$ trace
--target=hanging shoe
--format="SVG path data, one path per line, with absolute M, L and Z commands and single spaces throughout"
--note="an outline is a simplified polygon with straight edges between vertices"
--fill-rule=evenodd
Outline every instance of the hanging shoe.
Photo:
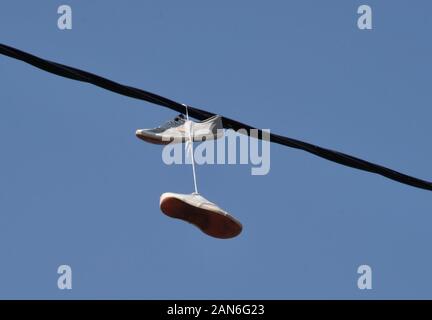
M 220 208 L 215 204 L 210 202 L 197 193 L 187 194 L 165 193 L 161 195 L 160 202 L 161 211 L 165 214 L 170 217 L 184 220 L 194 225 L 208 235 L 217 238 L 226 239 L 235 237 L 241 233 L 242 229 L 242 224 L 229 214 Z
M 186 121 L 184 114 L 180 114 L 175 118 L 156 128 L 150 129 L 141 129 L 136 131 L 136 136 L 140 139 L 150 143 L 157 144 L 166 145 L 172 142 L 177 143 L 182 143 L 188 140 L 188 133 L 185 127 Z M 193 141 L 200 142 L 204 140 L 209 140 L 221 138 L 223 134 L 222 116 L 216 115 L 200 122 L 192 122 Z

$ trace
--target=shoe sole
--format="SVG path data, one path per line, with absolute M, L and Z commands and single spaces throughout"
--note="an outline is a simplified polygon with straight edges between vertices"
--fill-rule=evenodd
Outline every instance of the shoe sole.
M 160 205 L 161 211 L 166 215 L 172 218 L 183 220 L 192 224 L 199 228 L 201 231 L 210 236 L 221 239 L 229 239 L 238 236 L 242 230 L 242 224 L 231 216 L 205 209 L 196 207 L 176 198 L 165 198 Z
M 171 138 L 169 141 L 162 140 L 162 138 L 156 138 L 156 136 L 151 136 L 140 134 L 136 134 L 137 137 L 142 140 L 149 143 L 160 145 L 167 145 L 171 143 L 172 142 Z
M 171 138 L 169 140 L 163 139 L 159 136 L 142 134 L 136 134 L 137 138 L 138 138 L 146 142 L 159 145 L 167 145 L 174 142 L 175 143 L 182 143 L 186 142 L 186 139 L 184 138 L 181 139 Z M 223 137 L 223 135 L 207 135 L 209 136 L 195 137 L 194 138 L 194 142 L 200 142 L 219 139 Z M 203 141 L 202 137 L 206 138 Z

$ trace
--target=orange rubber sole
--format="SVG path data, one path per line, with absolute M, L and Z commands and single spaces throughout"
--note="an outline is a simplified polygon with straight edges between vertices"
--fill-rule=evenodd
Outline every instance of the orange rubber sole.
M 231 216 L 193 206 L 176 198 L 167 198 L 162 201 L 160 207 L 162 212 L 169 217 L 183 220 L 192 224 L 199 228 L 201 231 L 210 236 L 221 239 L 227 239 L 235 237 L 241 233 L 242 229 L 241 223 Z

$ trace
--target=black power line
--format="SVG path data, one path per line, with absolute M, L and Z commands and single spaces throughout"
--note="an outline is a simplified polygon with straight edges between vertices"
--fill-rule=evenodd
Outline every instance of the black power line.
M 182 113 L 186 110 L 184 105 L 169 99 L 150 92 L 129 86 L 124 85 L 88 72 L 61 64 L 43 59 L 4 44 L 0 44 L 0 54 L 23 61 L 45 71 L 67 78 L 92 84 L 110 91 L 123 95 L 153 103 L 176 111 Z M 353 168 L 378 174 L 395 181 L 415 187 L 428 190 L 432 190 L 432 182 L 419 179 L 396 171 L 355 157 L 344 153 L 328 149 L 305 142 L 276 134 L 270 134 L 270 141 L 282 145 L 303 150 L 325 159 Z M 245 129 L 249 136 L 254 127 L 226 117 L 222 117 L 224 128 L 236 130 Z M 201 109 L 187 106 L 190 116 L 199 120 L 205 120 L 215 114 Z M 258 138 L 262 140 L 262 131 L 258 129 Z

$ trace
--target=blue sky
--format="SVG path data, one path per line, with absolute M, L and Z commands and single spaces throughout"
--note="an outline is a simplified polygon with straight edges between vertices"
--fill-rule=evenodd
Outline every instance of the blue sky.
M 23 63 L 0 56 L 0 298 L 128 298 L 137 299 L 184 298 L 329 299 L 432 298 L 431 255 L 432 193 L 399 184 L 381 177 L 347 168 L 299 151 L 275 145 L 271 149 L 271 172 L 265 176 L 251 176 L 249 165 L 198 166 L 197 171 L 201 194 L 234 215 L 243 223 L 243 233 L 233 240 L 219 240 L 207 237 L 189 224 L 167 218 L 159 211 L 159 196 L 164 192 L 193 192 L 190 166 L 166 166 L 161 159 L 161 148 L 135 138 L 135 129 L 152 127 L 176 116 L 176 112 L 43 72 Z M 432 180 L 430 139 L 432 52 L 430 36 L 432 3 L 424 1 L 128 1 L 44 1 L 2 1 L 0 8 L 0 42 L 40 56 L 89 71 L 275 132 L 358 156 L 427 180 Z M 357 27 L 357 7 L 363 3 L 373 7 L 373 31 L 360 31 Z M 61 31 L 57 28 L 57 7 L 68 3 L 73 9 L 73 30 Z M 73 269 L 73 290 L 57 289 L 57 266 L 68 263 Z M 373 290 L 357 289 L 357 266 L 368 263 L 373 270 Z

